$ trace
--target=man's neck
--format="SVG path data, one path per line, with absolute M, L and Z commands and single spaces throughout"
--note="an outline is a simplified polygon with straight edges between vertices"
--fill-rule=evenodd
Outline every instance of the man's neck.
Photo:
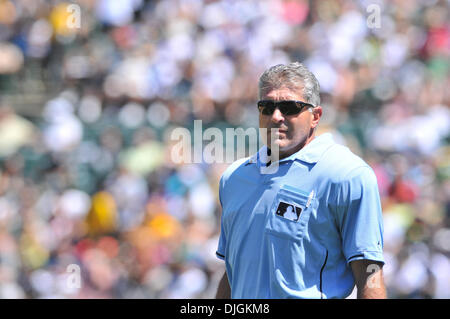
M 302 149 L 308 144 L 315 138 L 315 134 L 314 133 L 308 137 L 304 142 L 291 149 L 283 151 L 279 151 L 278 161 L 279 160 L 280 160 L 288 157 L 296 153 Z M 271 154 L 273 153 L 269 147 L 268 150 L 268 155 L 271 161 L 272 162 L 278 160 L 273 158 L 272 156 L 277 155 L 275 154 Z

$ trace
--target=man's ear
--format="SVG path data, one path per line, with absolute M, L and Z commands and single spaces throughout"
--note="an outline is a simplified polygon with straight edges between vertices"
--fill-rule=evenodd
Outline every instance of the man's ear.
M 315 128 L 318 124 L 322 115 L 322 107 L 320 106 L 316 106 L 318 107 L 313 108 L 311 112 L 313 117 L 311 125 L 312 128 Z

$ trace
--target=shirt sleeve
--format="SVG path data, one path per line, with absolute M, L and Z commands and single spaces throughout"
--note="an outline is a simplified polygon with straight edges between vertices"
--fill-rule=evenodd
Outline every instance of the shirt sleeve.
M 220 235 L 218 245 L 218 247 L 216 251 L 216 255 L 219 259 L 224 260 L 225 258 L 226 236 L 224 227 L 223 216 L 223 208 L 224 208 L 222 200 L 222 195 L 223 179 L 221 179 L 219 185 L 219 198 L 222 209 L 222 212 L 220 220 Z
M 354 169 L 341 183 L 337 203 L 338 207 L 336 216 L 342 239 L 342 249 L 348 263 L 355 260 L 362 259 L 367 259 L 384 263 L 383 252 L 383 222 L 380 198 L 376 177 L 372 169 L 368 165 Z
M 216 253 L 216 255 L 219 259 L 224 260 L 225 260 L 225 254 L 226 238 L 224 234 L 222 222 L 221 223 L 221 231 L 219 239 L 218 247 Z

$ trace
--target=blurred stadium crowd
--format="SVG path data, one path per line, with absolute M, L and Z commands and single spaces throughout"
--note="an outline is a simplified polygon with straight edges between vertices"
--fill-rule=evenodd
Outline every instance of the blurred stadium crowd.
M 257 127 L 257 79 L 267 66 L 296 60 L 304 63 L 317 75 L 321 88 L 324 113 L 319 132 L 332 132 L 337 141 L 347 145 L 373 167 L 378 179 L 384 212 L 385 276 L 389 298 L 450 298 L 450 129 L 450 1 L 429 0 L 393 1 L 333 0 L 313 1 L 275 0 L 261 1 L 205 0 L 80 0 L 76 1 L 0 0 L 0 298 L 213 298 L 224 264 L 214 256 L 220 229 L 219 218 L 218 179 L 229 163 L 176 164 L 171 157 L 170 133 L 176 126 L 191 129 L 196 118 L 206 127 Z M 80 265 L 81 289 L 71 286 L 68 265 Z M 379 26 L 369 24 L 371 4 L 380 10 Z

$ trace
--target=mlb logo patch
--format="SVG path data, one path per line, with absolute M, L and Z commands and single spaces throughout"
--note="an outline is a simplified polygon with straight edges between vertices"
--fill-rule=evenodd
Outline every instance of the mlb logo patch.
M 284 218 L 294 221 L 298 221 L 301 213 L 302 212 L 302 208 L 292 204 L 281 201 L 280 201 L 276 211 L 276 214 Z

